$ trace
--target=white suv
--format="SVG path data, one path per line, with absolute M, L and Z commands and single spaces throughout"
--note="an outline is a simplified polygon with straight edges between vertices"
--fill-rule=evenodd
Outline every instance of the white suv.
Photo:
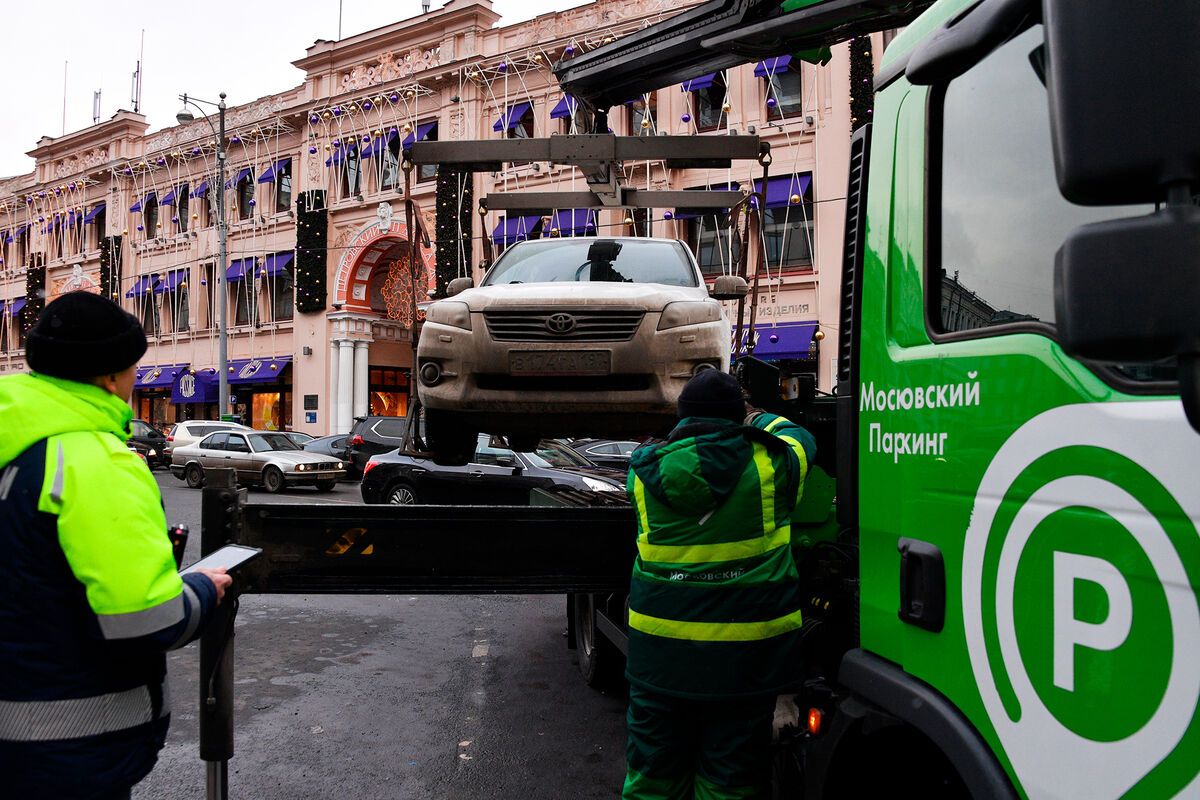
M 248 426 L 230 422 L 207 420 L 190 420 L 175 424 L 167 436 L 165 451 L 168 458 L 175 448 L 193 443 L 216 431 L 236 429 L 251 430 Z
M 417 354 L 421 401 L 426 411 L 427 443 L 440 459 L 474 447 L 477 431 L 506 436 L 515 449 L 529 449 L 541 438 L 581 436 L 622 438 L 666 432 L 674 422 L 677 397 L 686 381 L 701 369 L 729 369 L 731 325 L 718 299 L 731 299 L 745 292 L 745 280 L 725 277 L 711 298 L 691 252 L 678 240 L 641 238 L 581 237 L 520 242 L 508 248 L 485 275 L 479 287 L 453 293 L 460 281 L 451 283 L 451 297 L 428 306 Z

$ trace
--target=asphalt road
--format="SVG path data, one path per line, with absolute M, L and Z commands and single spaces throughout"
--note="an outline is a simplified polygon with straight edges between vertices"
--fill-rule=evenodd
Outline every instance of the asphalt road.
M 229 765 L 229 798 L 504 799 L 612 798 L 618 796 L 624 773 L 624 687 L 605 694 L 585 687 L 565 639 L 565 596 L 451 596 L 243 595 L 235 629 L 235 754 Z M 173 725 L 155 771 L 133 790 L 135 800 L 205 798 L 205 766 L 198 754 L 198 644 L 168 654 Z M 188 524 L 192 532 L 185 564 L 199 557 L 200 495 L 164 471 L 157 471 L 169 522 Z M 274 497 L 251 488 L 249 502 L 360 503 L 357 483 L 348 483 L 323 496 L 308 488 L 294 488 Z

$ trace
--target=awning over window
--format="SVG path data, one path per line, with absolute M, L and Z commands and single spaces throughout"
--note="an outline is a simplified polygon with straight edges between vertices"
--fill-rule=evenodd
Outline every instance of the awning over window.
M 276 160 L 258 179 L 259 184 L 271 182 L 275 179 L 276 173 L 289 167 L 292 159 L 289 157 Z
M 493 233 L 493 241 L 497 246 L 506 247 L 518 241 L 536 238 L 541 229 L 542 217 L 538 216 L 522 216 L 518 217 L 507 217 L 498 224 Z
M 205 196 L 208 188 L 208 181 L 205 180 L 191 192 L 191 198 L 201 198 Z
M 227 282 L 233 282 L 243 280 L 246 276 L 248 271 L 252 273 L 256 259 L 252 257 L 243 259 L 236 260 L 230 263 L 226 272 L 226 278 Z
M 566 94 L 560 100 L 551 110 L 550 117 L 556 119 L 569 117 L 574 114 L 576 108 L 579 102 L 573 96 Z
M 398 131 L 393 130 L 388 133 L 386 137 L 381 136 L 377 137 L 366 147 L 363 150 L 360 157 L 364 159 L 381 154 L 399 135 Z
M 802 200 L 809 199 L 808 193 L 811 183 L 811 174 L 805 173 L 769 179 L 765 196 L 766 208 L 778 208 L 785 207 L 791 204 L 791 196 L 796 195 Z M 758 179 L 755 183 L 755 193 L 761 192 L 762 181 Z
M 176 291 L 181 285 L 186 283 L 188 272 L 187 268 L 181 268 L 170 272 L 154 286 L 153 290 L 155 294 L 159 294 Z
M 171 402 L 176 404 L 181 403 L 200 403 L 217 402 L 219 393 L 219 379 L 214 368 L 207 368 L 198 370 L 180 369 L 172 383 Z
M 126 297 L 139 297 L 148 294 L 152 291 L 154 285 L 157 281 L 157 276 L 152 274 L 140 276 L 131 288 L 125 294 Z
M 765 60 L 758 63 L 755 68 L 754 73 L 755 77 L 765 78 L 772 75 L 784 72 L 789 70 L 792 59 L 792 55 L 787 55 Z
M 160 205 L 169 205 L 174 203 L 181 190 L 186 189 L 186 185 L 174 188 L 163 197 L 159 202 Z
M 401 144 L 402 148 L 407 148 L 417 141 L 423 141 L 429 136 L 431 132 L 437 130 L 438 126 L 438 121 L 432 121 L 418 125 L 415 132 L 405 137 Z
M 4 316 L 13 317 L 20 313 L 21 313 L 27 302 L 27 297 L 18 297 L 8 304 L 4 311 Z
M 268 277 L 277 275 L 284 271 L 292 262 L 294 253 L 290 252 L 270 254 L 266 258 L 265 265 L 263 271 Z
M 505 113 L 495 122 L 493 127 L 494 131 L 506 131 L 516 127 L 525 113 L 531 109 L 532 105 L 530 102 L 523 102 L 508 107 Z
M 292 355 L 265 357 L 228 361 L 229 372 L 226 379 L 229 384 L 242 384 L 272 382 L 278 380 L 283 370 L 291 361 Z
M 234 177 L 229 179 L 224 185 L 225 189 L 230 189 L 239 184 L 252 173 L 252 169 L 248 167 L 240 170 L 240 172 Z
M 758 324 L 754 328 L 754 357 L 764 360 L 805 359 L 809 357 L 809 346 L 818 323 L 813 321 Z M 747 354 L 748 331 L 743 330 L 743 340 L 737 354 L 742 357 Z
M 136 378 L 135 389 L 164 389 L 172 386 L 178 376 L 187 369 L 187 364 L 171 364 L 156 366 L 139 366 L 136 372 Z
M 130 207 L 130 212 L 140 212 L 143 210 L 143 206 L 156 198 L 156 192 L 151 191 L 140 200 Z
M 336 149 L 331 159 L 327 159 L 326 166 L 341 164 L 345 160 L 352 154 L 358 155 L 358 145 L 356 141 L 355 143 Z
M 30 224 L 26 224 L 21 226 L 14 231 L 12 235 L 15 236 L 19 236 L 25 233 L 31 226 Z
M 677 220 L 685 220 L 697 218 L 703 216 L 709 217 L 723 215 L 726 211 L 716 208 L 690 207 L 678 207 L 673 213 L 673 218 Z M 700 192 L 709 191 L 727 191 L 740 189 L 740 183 L 735 182 L 726 184 L 716 184 L 709 187 L 690 189 L 687 190 Z
M 558 210 L 551 218 L 550 236 L 580 236 L 596 230 L 596 222 L 595 211 L 591 209 Z
M 0 319 L 6 317 L 7 315 L 6 311 L 7 301 L 0 300 Z
M 97 216 L 105 211 L 106 203 L 102 202 L 93 207 L 84 217 L 83 220 L 83 224 L 88 224 L 94 221 Z
M 709 73 L 711 74 L 702 75 L 684 82 L 681 87 L 682 92 L 689 92 L 709 88 L 715 83 L 718 73 Z

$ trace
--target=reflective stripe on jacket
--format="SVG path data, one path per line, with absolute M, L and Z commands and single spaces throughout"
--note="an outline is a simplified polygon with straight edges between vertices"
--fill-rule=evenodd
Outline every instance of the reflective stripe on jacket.
M 630 595 L 628 676 L 632 683 L 672 695 L 706 697 L 748 696 L 783 691 L 797 679 L 802 617 L 797 573 L 791 550 L 791 514 L 799 499 L 815 443 L 809 432 L 781 417 L 762 413 L 749 427 L 718 419 L 694 418 L 682 420 L 666 444 L 634 452 L 627 486 L 638 520 L 638 555 L 634 564 Z

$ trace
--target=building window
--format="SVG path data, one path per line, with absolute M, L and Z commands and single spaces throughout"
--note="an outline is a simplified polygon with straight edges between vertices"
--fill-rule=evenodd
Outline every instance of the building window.
M 159 324 L 160 322 L 158 310 L 158 296 L 151 291 L 147 291 L 137 300 L 141 305 L 141 316 L 143 329 L 146 333 L 151 335 L 159 333 Z
M 189 225 L 190 197 L 188 184 L 183 184 L 180 188 L 176 197 L 176 223 L 178 232 L 183 233 L 189 229 Z
M 400 181 L 400 160 L 399 156 L 400 142 L 400 136 L 393 136 L 387 144 L 381 146 L 381 152 L 376 155 L 379 172 L 379 186 L 381 190 L 388 190 L 396 188 Z
M 268 304 L 274 321 L 291 320 L 293 316 L 294 300 L 294 280 L 292 269 L 293 253 L 277 253 L 267 257 L 264 280 L 268 297 Z
M 234 324 L 238 326 L 248 325 L 256 322 L 256 300 L 254 288 L 256 284 L 255 280 L 243 278 L 229 283 L 230 290 L 233 294 L 233 300 L 235 307 Z
M 359 153 L 356 145 L 345 151 L 345 156 L 342 167 L 342 181 L 343 197 L 348 198 L 359 194 L 361 190 L 362 169 Z
M 201 266 L 203 295 L 204 299 L 204 322 L 203 327 L 207 329 L 217 328 L 219 311 L 217 306 L 218 290 L 216 265 L 210 263 Z
M 190 330 L 190 323 L 189 292 L 187 283 L 185 279 L 176 286 L 174 291 L 164 293 L 164 299 L 165 311 L 168 316 L 170 329 L 177 332 Z
M 156 238 L 159 224 L 159 207 L 156 195 L 152 194 L 145 201 L 143 205 L 143 221 L 145 238 L 149 239 Z
M 290 158 L 287 163 L 278 165 L 274 171 L 275 194 L 275 212 L 285 212 L 290 210 L 292 198 L 292 186 L 291 163 Z
M 649 209 L 645 208 L 632 208 L 627 211 L 626 219 L 632 219 L 632 224 L 626 226 L 628 230 L 628 235 L 639 237 L 650 237 L 650 222 Z
M 740 252 L 740 242 L 736 234 L 730 227 L 728 213 L 700 215 L 689 222 L 689 238 L 696 248 L 697 259 L 705 275 L 729 274 L 738 261 Z
M 764 242 L 764 257 L 767 267 L 813 267 L 813 245 L 815 238 L 815 222 L 813 218 L 813 205 L 811 201 L 805 201 L 798 204 L 764 209 L 762 223 Z
M 92 227 L 92 232 L 88 234 L 91 250 L 98 250 L 107 230 L 106 211 L 106 206 L 102 206 L 94 211 L 94 215 L 89 223 Z
M 237 183 L 236 190 L 238 217 L 241 220 L 249 219 L 253 214 L 254 192 L 255 186 L 253 172 L 249 170 L 244 170 Z
M 437 164 L 421 164 L 417 166 L 417 180 L 420 182 L 432 180 L 437 176 Z M 419 140 L 424 141 L 438 141 L 438 126 L 436 121 L 432 121 L 431 126 L 428 122 L 418 128 L 418 132 L 427 125 L 428 125 L 424 132 L 425 135 Z
M 515 124 L 509 125 L 507 132 L 507 138 L 520 138 L 522 139 L 533 138 L 534 134 L 534 117 L 531 103 L 518 119 Z
M 801 74 L 785 67 L 769 74 L 765 80 L 767 97 L 766 102 L 768 119 L 776 119 L 798 115 L 803 112 L 803 100 Z
M 652 136 L 657 134 L 656 123 L 656 92 L 653 91 L 627 104 L 629 134 L 637 136 Z
M 710 84 L 691 91 L 694 120 L 697 130 L 703 131 L 716 129 L 721 125 L 724 118 L 723 105 L 726 101 L 727 91 L 724 75 L 720 73 L 715 73 Z

